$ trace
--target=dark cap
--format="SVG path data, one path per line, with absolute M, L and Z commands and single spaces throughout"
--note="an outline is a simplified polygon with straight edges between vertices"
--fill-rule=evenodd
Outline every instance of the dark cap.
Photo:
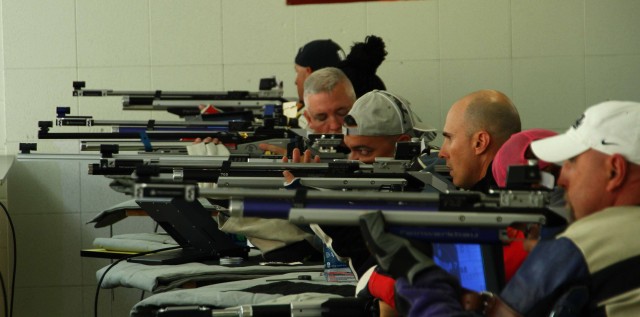
M 295 64 L 305 67 L 310 67 L 313 71 L 327 67 L 335 67 L 346 57 L 340 46 L 328 38 L 327 40 L 317 40 L 309 42 L 300 48 L 295 58 Z

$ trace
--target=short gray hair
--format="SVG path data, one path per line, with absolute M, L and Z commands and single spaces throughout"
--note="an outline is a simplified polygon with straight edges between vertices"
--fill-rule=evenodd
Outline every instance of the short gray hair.
M 348 77 L 340 69 L 333 67 L 326 67 L 313 72 L 304 82 L 304 94 L 305 104 L 307 96 L 322 93 L 330 93 L 340 84 L 344 84 L 348 96 L 355 102 L 356 96 L 353 86 Z

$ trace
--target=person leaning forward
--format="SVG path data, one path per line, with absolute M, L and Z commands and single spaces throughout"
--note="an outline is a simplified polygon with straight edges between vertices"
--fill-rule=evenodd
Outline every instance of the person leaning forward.
M 438 156 L 445 159 L 454 185 L 463 189 L 487 192 L 489 188 L 496 185 L 493 179 L 491 168 L 493 159 L 500 148 L 509 138 L 513 134 L 521 131 L 521 124 L 519 115 L 517 110 L 509 98 L 501 92 L 494 90 L 480 90 L 465 96 L 453 104 L 447 115 L 443 131 L 444 140 Z
M 556 239 L 539 242 L 512 279 L 498 296 L 484 296 L 486 305 L 479 312 L 465 311 L 461 301 L 462 290 L 458 282 L 444 271 L 436 266 L 430 258 L 419 252 L 400 252 L 412 248 L 405 240 L 384 231 L 384 219 L 382 215 L 373 213 L 361 217 L 361 229 L 374 249 L 377 262 L 398 279 L 396 285 L 396 303 L 404 315 L 417 316 L 640 316 L 640 241 L 637 237 L 637 225 L 640 221 L 640 123 L 640 102 L 610 101 L 590 107 L 566 133 L 533 142 L 531 146 L 535 155 L 545 161 L 564 164 L 557 184 L 565 189 L 567 203 L 574 220 Z M 399 258 L 392 256 L 401 253 L 412 255 Z

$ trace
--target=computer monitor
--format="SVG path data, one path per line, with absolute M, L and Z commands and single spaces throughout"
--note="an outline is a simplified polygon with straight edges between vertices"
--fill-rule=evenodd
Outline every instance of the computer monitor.
M 463 287 L 475 291 L 485 291 L 498 292 L 504 287 L 504 266 L 501 245 L 489 245 L 458 243 L 433 243 L 433 256 L 434 262 L 445 270 L 459 279 Z

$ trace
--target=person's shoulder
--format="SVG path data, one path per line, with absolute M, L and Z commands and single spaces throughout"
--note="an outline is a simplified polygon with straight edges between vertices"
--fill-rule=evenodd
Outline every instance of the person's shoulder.
M 592 230 L 599 228 L 607 227 L 609 225 L 624 225 L 633 220 L 640 220 L 640 206 L 635 206 L 632 205 L 628 206 L 614 206 L 608 207 L 578 220 L 577 220 L 568 227 L 567 233 L 571 233 L 573 231 Z
M 640 239 L 637 239 L 637 224 L 640 223 L 640 206 L 621 206 L 617 207 L 610 207 L 578 220 L 571 224 L 559 237 L 566 237 L 572 241 L 590 258 L 590 262 L 598 263 L 600 266 L 615 262 L 618 258 L 623 257 L 640 256 Z

